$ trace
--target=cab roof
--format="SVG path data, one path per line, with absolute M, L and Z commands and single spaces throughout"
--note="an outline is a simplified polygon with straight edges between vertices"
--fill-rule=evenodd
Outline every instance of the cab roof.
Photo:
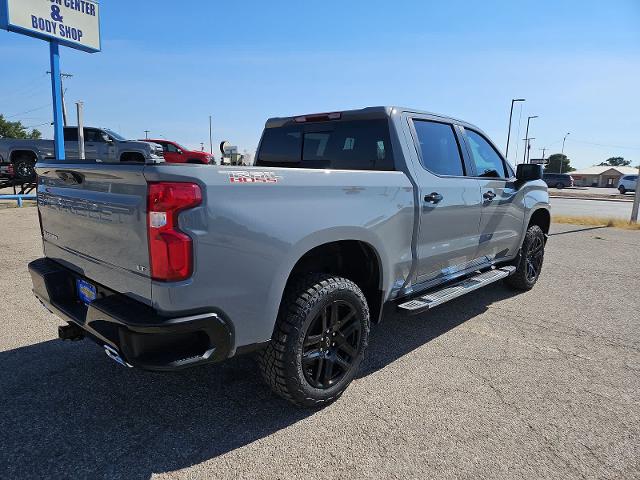
M 265 128 L 275 128 L 284 126 L 289 124 L 333 121 L 364 120 L 388 118 L 403 113 L 413 113 L 430 117 L 443 121 L 459 124 L 463 126 L 477 129 L 479 128 L 467 122 L 451 117 L 427 111 L 416 109 L 394 106 L 373 106 L 360 109 L 319 113 L 305 114 L 297 116 L 283 117 L 276 117 L 270 118 L 266 121 Z

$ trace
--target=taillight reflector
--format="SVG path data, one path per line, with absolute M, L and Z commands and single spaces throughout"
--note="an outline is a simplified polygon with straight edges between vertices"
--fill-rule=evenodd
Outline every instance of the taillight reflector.
M 332 112 L 330 113 L 323 113 L 306 115 L 295 117 L 294 121 L 298 123 L 313 122 L 322 121 L 337 120 L 341 119 L 341 112 Z
M 151 276 L 154 280 L 165 281 L 177 281 L 189 278 L 193 271 L 193 250 L 191 237 L 180 231 L 178 225 L 178 212 L 200 205 L 202 201 L 202 195 L 199 185 L 192 183 L 166 182 L 148 183 L 147 208 L 147 225 Z

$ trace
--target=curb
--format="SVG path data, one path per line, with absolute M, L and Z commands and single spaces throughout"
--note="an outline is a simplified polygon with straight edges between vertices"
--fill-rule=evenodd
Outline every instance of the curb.
M 628 199 L 614 198 L 600 197 L 576 195 L 572 196 L 559 195 L 549 194 L 549 198 L 573 199 L 584 200 L 603 201 L 624 202 L 633 203 L 633 198 Z

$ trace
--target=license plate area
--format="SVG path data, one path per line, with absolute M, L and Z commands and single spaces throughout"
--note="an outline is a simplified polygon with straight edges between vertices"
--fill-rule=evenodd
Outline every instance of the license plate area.
M 93 302 L 97 297 L 97 290 L 96 286 L 87 281 L 83 279 L 76 279 L 76 288 L 78 297 L 83 303 L 87 305 Z

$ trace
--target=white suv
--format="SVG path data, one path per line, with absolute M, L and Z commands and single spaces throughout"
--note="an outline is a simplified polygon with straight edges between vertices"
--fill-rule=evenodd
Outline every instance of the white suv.
M 618 189 L 621 194 L 625 194 L 628 190 L 629 191 L 635 192 L 638 179 L 638 175 L 624 175 L 619 181 L 618 185 Z

